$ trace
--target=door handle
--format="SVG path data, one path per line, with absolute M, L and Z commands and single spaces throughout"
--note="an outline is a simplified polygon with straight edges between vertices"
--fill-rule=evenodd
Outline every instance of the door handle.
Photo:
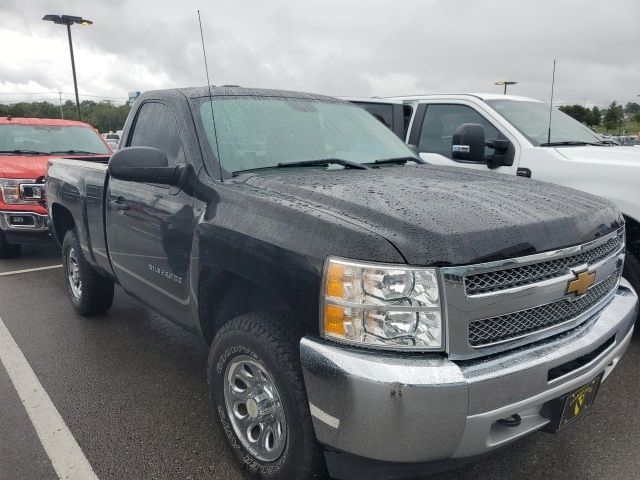
M 117 211 L 124 211 L 129 210 L 129 206 L 124 200 L 124 198 L 120 197 L 119 197 L 115 200 L 110 201 L 110 204 L 111 208 Z

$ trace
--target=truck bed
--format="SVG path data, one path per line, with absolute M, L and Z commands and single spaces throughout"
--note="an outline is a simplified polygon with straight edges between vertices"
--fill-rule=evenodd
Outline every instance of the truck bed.
M 113 273 L 106 254 L 106 245 L 104 215 L 104 206 L 107 178 L 108 156 L 65 159 L 53 159 L 49 161 L 46 180 L 47 200 L 50 209 L 55 209 L 62 205 L 69 210 L 76 221 L 76 228 L 87 260 L 96 268 L 111 277 Z

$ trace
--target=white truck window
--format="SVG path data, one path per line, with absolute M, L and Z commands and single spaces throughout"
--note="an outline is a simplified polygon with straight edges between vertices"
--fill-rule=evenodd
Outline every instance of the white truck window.
M 486 141 L 506 138 L 497 129 L 475 110 L 465 105 L 443 104 L 430 104 L 427 108 L 421 130 L 418 146 L 419 152 L 436 153 L 451 159 L 451 147 L 453 134 L 458 127 L 465 123 L 472 123 L 481 124 L 484 128 Z M 490 156 L 494 151 L 485 147 L 485 155 Z
M 393 104 L 375 103 L 367 103 L 361 102 L 357 104 L 365 109 L 378 120 L 389 128 L 393 130 Z

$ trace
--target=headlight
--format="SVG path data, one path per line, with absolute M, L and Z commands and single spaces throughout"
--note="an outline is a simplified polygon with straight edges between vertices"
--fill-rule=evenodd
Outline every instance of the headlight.
M 4 203 L 9 204 L 25 204 L 29 205 L 39 203 L 36 201 L 22 199 L 20 195 L 20 184 L 32 184 L 36 181 L 32 179 L 0 179 L 0 189 Z
M 435 268 L 416 268 L 403 265 L 381 265 L 330 258 L 325 263 L 322 283 L 323 287 L 321 306 L 321 332 L 325 337 L 357 345 L 380 348 L 418 351 L 443 349 L 443 324 L 437 272 Z

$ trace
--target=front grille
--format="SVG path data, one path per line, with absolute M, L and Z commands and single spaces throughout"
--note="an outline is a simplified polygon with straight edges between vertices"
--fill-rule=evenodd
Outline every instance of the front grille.
M 495 292 L 542 281 L 562 275 L 568 272 L 570 268 L 587 263 L 592 264 L 611 256 L 623 246 L 624 240 L 624 231 L 599 246 L 590 250 L 565 257 L 544 262 L 491 272 L 468 275 L 464 280 L 465 288 L 467 295 L 476 295 Z
M 589 289 L 587 293 L 574 300 L 564 299 L 548 304 L 504 315 L 474 321 L 469 323 L 469 344 L 474 347 L 480 347 L 511 340 L 551 327 L 567 322 L 583 313 L 603 299 L 617 286 L 621 272 L 620 268 L 617 271 L 598 284 Z

